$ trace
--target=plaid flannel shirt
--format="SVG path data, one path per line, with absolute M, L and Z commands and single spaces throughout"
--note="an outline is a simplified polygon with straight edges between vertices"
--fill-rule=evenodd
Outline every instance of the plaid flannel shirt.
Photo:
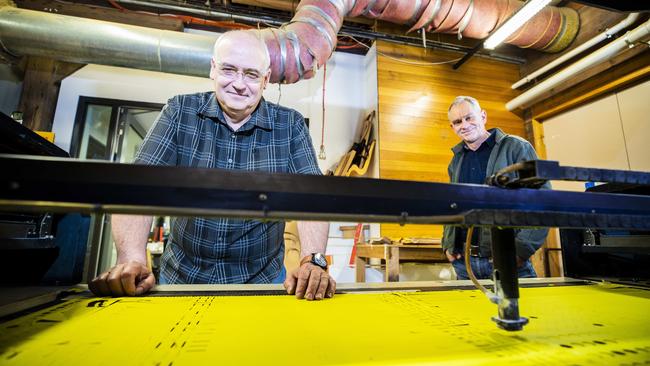
M 213 92 L 174 96 L 168 101 L 146 137 L 134 161 L 139 164 L 177 166 L 307 174 L 320 174 L 308 129 L 301 114 L 294 110 L 269 103 L 263 99 L 248 121 L 235 132 L 228 126 Z M 278 222 L 221 218 L 179 217 L 172 219 L 170 236 L 161 260 L 161 273 L 169 283 L 268 283 L 278 276 L 283 266 L 284 244 L 283 240 L 284 222 Z

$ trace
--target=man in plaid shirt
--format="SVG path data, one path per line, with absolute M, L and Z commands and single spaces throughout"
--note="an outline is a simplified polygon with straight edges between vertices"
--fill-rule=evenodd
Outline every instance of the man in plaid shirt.
M 269 53 L 256 31 L 232 31 L 221 36 L 215 44 L 209 77 L 214 80 L 215 91 L 174 97 L 170 99 L 146 137 L 135 161 L 140 164 L 182 166 L 307 174 L 321 174 L 316 162 L 315 152 L 304 119 L 297 111 L 266 102 L 261 95 L 271 75 Z M 161 261 L 160 283 L 279 283 L 283 281 L 287 292 L 308 300 L 319 300 L 334 295 L 336 284 L 320 260 L 325 251 L 329 227 L 327 222 L 298 222 L 301 245 L 301 266 L 292 273 L 285 275 L 283 265 L 284 245 L 283 240 L 284 222 L 195 217 L 173 219 L 169 240 Z M 113 215 L 112 222 L 118 257 L 116 265 L 90 282 L 89 287 L 95 294 L 119 296 L 144 294 L 154 286 L 155 278 L 146 265 L 145 246 L 153 218 L 146 216 Z

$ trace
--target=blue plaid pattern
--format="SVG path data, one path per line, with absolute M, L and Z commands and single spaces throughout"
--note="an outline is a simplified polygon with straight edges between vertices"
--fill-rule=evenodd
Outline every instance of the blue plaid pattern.
M 138 164 L 210 168 L 306 174 L 321 174 L 317 164 L 314 150 L 304 118 L 297 111 L 261 100 L 259 105 L 249 120 L 235 132 L 228 126 L 213 92 L 176 96 L 170 99 L 147 135 L 135 159 Z M 179 217 L 172 220 L 170 236 L 161 260 L 161 273 L 168 283 L 269 283 L 280 274 L 283 264 L 284 246 L 283 235 L 285 222 L 277 222 L 220 218 L 191 218 Z

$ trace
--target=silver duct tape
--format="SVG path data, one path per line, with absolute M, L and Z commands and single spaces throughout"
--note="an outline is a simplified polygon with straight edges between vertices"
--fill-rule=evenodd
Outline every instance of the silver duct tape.
M 431 31 L 439 30 L 441 29 L 440 27 L 448 18 L 452 11 L 454 5 L 452 0 L 452 3 L 447 13 L 441 21 L 438 26 L 439 27 L 432 27 Z M 438 11 L 440 10 L 439 8 Z
M 461 20 L 459 24 L 458 33 L 458 40 L 462 39 L 462 33 L 466 28 L 469 24 L 471 18 L 473 14 L 474 8 L 474 0 L 470 0 L 467 11 L 466 12 Z
M 421 17 L 417 22 L 417 24 L 412 27 L 408 32 L 410 32 L 416 29 L 420 29 L 421 28 L 426 30 L 426 29 L 433 21 L 435 17 L 438 13 L 440 10 L 442 4 L 442 0 L 431 0 L 434 2 L 433 3 L 430 2 L 427 6 L 427 10 L 431 4 L 433 4 L 433 11 L 429 15 L 425 22 L 420 25 L 419 23 L 422 19 Z M 426 8 L 425 11 L 426 13 Z
M 370 11 L 374 6 L 376 2 L 376 0 L 371 0 L 363 11 L 361 15 L 366 16 L 370 13 Z
M 301 17 L 299 18 L 295 18 L 289 23 L 298 22 L 308 24 L 314 28 L 320 33 L 324 36 L 328 43 L 330 49 L 333 49 L 335 45 L 333 40 L 329 33 L 320 23 L 312 18 L 306 17 Z M 308 47 L 307 47 L 310 52 L 313 51 Z
M 342 20 L 343 18 L 347 12 L 345 8 L 344 0 L 329 0 L 330 3 L 336 8 L 338 13 L 341 18 Z
M 345 10 L 344 15 L 348 15 L 356 5 L 357 0 L 341 0 L 348 5 Z
M 338 27 L 334 19 L 328 14 L 325 11 L 318 7 L 311 5 L 307 5 L 302 7 L 301 7 L 298 12 L 299 14 L 301 10 L 308 10 L 313 12 L 317 14 L 323 18 L 332 28 L 333 29 L 338 29 Z
M 296 64 L 297 69 L 299 77 L 299 79 L 302 79 L 304 72 L 300 59 L 300 43 L 297 36 L 293 31 L 287 30 L 286 33 L 287 38 L 291 42 L 293 47 Z
M 434 9 L 430 17 L 427 21 L 423 26 L 423 27 L 427 27 L 428 26 L 433 22 L 435 17 L 439 12 L 441 8 L 442 4 L 442 0 L 435 0 Z
M 280 74 L 279 83 L 283 83 L 285 80 L 285 65 L 286 53 L 287 53 L 285 44 L 284 43 L 283 32 L 282 30 L 278 30 L 272 29 L 272 31 L 274 35 L 277 40 L 280 47 Z
M 417 21 L 418 15 L 418 11 L 420 8 L 422 4 L 422 0 L 416 0 L 415 2 L 415 6 L 414 11 L 410 19 L 408 20 L 407 24 L 413 24 Z

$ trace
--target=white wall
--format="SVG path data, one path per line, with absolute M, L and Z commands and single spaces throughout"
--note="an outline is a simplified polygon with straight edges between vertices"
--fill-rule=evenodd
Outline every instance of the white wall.
M 623 134 L 626 142 L 627 154 L 629 162 L 629 166 L 631 170 L 644 171 L 650 172 L 650 81 L 623 91 L 617 94 L 617 99 L 619 106 L 621 120 L 623 128 Z
M 144 102 L 164 103 L 173 95 L 213 90 L 212 80 L 201 78 L 91 64 L 84 67 L 62 81 L 53 126 L 56 137 L 55 143 L 64 150 L 69 151 L 79 96 L 107 98 Z M 326 110 L 325 133 L 326 160 L 319 160 L 320 169 L 324 171 L 331 167 L 350 147 L 356 136 L 357 127 L 368 109 L 364 76 L 365 57 L 342 53 L 335 53 L 328 63 L 326 86 Z M 310 133 L 317 152 L 321 143 L 322 110 L 322 83 L 323 74 L 321 69 L 311 80 L 304 80 L 292 85 L 282 85 L 280 104 L 296 109 L 310 120 Z M 271 102 L 278 102 L 279 93 L 277 84 L 270 84 L 264 93 L 264 97 Z
M 116 99 L 141 102 L 164 103 L 174 95 L 210 90 L 212 86 L 211 80 L 201 78 L 101 65 L 89 64 L 64 79 L 61 83 L 53 124 L 53 131 L 55 135 L 55 144 L 65 150 L 69 151 L 78 103 L 80 96 Z
M 332 275 L 338 282 L 342 283 L 355 282 L 355 267 L 349 265 L 350 256 L 352 251 L 353 243 L 353 239 L 345 239 L 339 227 L 358 224 L 354 222 L 336 222 L 330 224 L 330 239 L 328 243 L 328 254 L 333 256 L 334 262 L 330 271 Z M 367 106 L 365 113 L 360 118 L 362 118 L 374 109 L 378 113 L 377 79 L 377 58 L 376 47 L 374 43 L 363 60 L 362 70 L 360 72 L 361 82 L 364 86 L 363 104 Z M 379 177 L 379 168 L 378 159 L 379 148 L 375 145 L 374 155 L 371 161 L 369 169 L 369 177 Z M 383 275 L 381 271 L 377 269 L 369 268 L 366 271 L 366 282 L 379 282 L 383 281 Z M 366 239 L 380 237 L 380 224 L 370 223 L 369 232 L 365 234 Z M 374 120 L 373 137 L 378 140 L 378 118 Z M 360 123 L 354 127 L 354 135 L 358 136 L 360 132 Z M 339 155 L 346 153 L 348 149 L 339 152 Z
M 544 139 L 548 159 L 560 161 L 560 165 L 612 169 L 650 171 L 650 103 L 650 81 L 644 83 L 606 97 L 544 121 Z M 574 182 L 553 182 L 554 189 L 562 189 L 584 191 L 585 187 L 584 183 Z

